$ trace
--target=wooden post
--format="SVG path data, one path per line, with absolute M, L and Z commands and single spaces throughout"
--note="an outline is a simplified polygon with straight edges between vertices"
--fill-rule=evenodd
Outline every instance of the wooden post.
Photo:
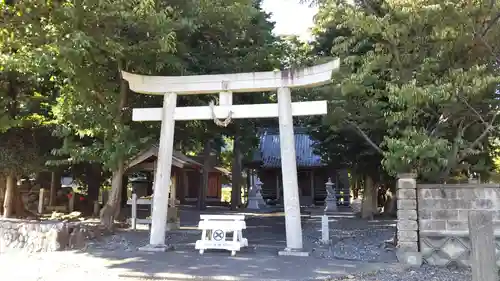
M 134 193 L 132 195 L 132 201 L 131 210 L 132 208 L 131 215 L 131 226 L 133 230 L 136 230 L 137 216 L 137 195 L 138 194 Z
M 49 205 L 51 206 L 55 206 L 56 204 L 57 190 L 60 189 L 61 185 L 61 177 L 59 173 L 57 172 L 52 172 L 51 175 L 50 193 L 49 198 Z
M 170 203 L 171 207 L 176 207 L 176 203 L 177 197 L 176 193 L 177 185 L 177 175 L 176 173 L 172 173 L 171 179 L 170 194 Z
M 100 214 L 100 203 L 97 199 L 96 201 L 94 201 L 93 211 L 93 215 L 96 217 L 98 217 Z
M 39 191 L 39 195 L 38 208 L 38 213 L 41 214 L 43 213 L 44 207 L 44 190 L 42 187 Z
M 205 210 L 206 208 L 206 201 L 208 189 L 208 185 L 210 168 L 211 163 L 210 159 L 211 151 L 211 140 L 207 139 L 204 144 L 203 157 L 203 163 L 201 183 L 199 188 L 198 191 L 198 197 L 197 206 L 199 210 Z
M 314 184 L 315 186 L 314 175 L 315 177 L 314 172 L 314 170 L 311 170 L 310 173 L 311 195 L 311 201 L 313 202 L 311 202 L 314 207 L 315 204 L 315 191 Z
M 238 129 L 234 137 L 233 148 L 233 154 L 231 174 L 232 176 L 231 202 L 231 210 L 235 210 L 241 207 L 241 201 L 242 194 L 241 190 L 243 185 L 242 168 L 242 154 L 241 149 L 242 151 L 241 135 Z
M 278 170 L 276 171 L 278 171 L 276 175 L 276 200 L 278 201 L 280 198 L 280 179 L 279 181 L 280 174 Z
M 186 170 L 183 170 L 182 174 L 183 176 L 183 192 L 181 200 L 181 203 L 185 203 L 185 199 L 188 198 L 189 194 L 189 179 L 188 174 Z
M 197 195 L 196 199 L 197 197 L 196 205 L 198 209 L 200 205 L 199 199 L 200 201 L 200 193 L 203 191 L 199 190 L 203 187 L 203 172 L 204 168 L 202 168 L 199 170 L 198 187 L 197 193 L 196 197 Z
M 472 277 L 472 281 L 498 281 L 498 269 L 496 264 L 495 245 L 495 240 L 493 226 L 493 217 L 492 212 L 480 210 L 482 211 L 469 211 L 468 218 L 468 223 L 471 246 L 471 257 Z
M 70 213 L 74 211 L 74 207 L 75 195 L 73 191 L 69 194 L 71 195 L 69 199 L 69 211 Z
M 101 201 L 103 204 L 104 206 L 108 200 L 109 195 L 109 191 L 107 190 L 102 190 L 101 193 Z

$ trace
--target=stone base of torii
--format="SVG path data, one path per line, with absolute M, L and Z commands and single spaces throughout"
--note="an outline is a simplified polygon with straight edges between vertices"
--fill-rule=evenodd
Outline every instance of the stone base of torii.
M 129 82 L 129 86 L 132 91 L 143 94 L 164 95 L 163 108 L 151 108 L 133 109 L 133 121 L 161 121 L 161 132 L 153 200 L 155 207 L 152 214 L 152 222 L 149 245 L 141 249 L 149 251 L 164 251 L 170 248 L 165 242 L 171 168 L 174 138 L 175 121 L 200 120 L 213 120 L 217 125 L 226 126 L 233 119 L 262 118 L 279 118 L 280 143 L 284 206 L 285 210 L 286 248 L 279 252 L 280 255 L 304 256 L 309 254 L 303 251 L 303 245 L 294 135 L 293 124 L 293 116 L 325 115 L 327 111 L 327 101 L 296 102 L 292 103 L 291 88 L 308 87 L 323 85 L 331 82 L 332 72 L 340 67 L 338 59 L 325 64 L 297 70 L 273 71 L 268 72 L 185 76 L 171 77 L 138 75 L 122 71 L 122 77 Z M 256 104 L 232 105 L 232 93 L 274 91 L 277 90 L 278 103 L 272 104 Z M 177 107 L 177 95 L 210 94 L 219 93 L 219 106 Z

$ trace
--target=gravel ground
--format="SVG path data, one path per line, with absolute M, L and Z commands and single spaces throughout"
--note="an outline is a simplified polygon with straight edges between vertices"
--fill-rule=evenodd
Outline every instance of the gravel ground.
M 352 213 L 345 212 L 340 212 L 329 217 L 329 231 L 331 243 L 327 245 L 321 244 L 321 218 L 314 216 L 307 221 L 304 229 L 305 239 L 309 245 L 313 245 L 315 256 L 326 260 L 396 263 L 397 259 L 392 243 L 391 244 L 396 228 L 394 220 L 386 219 L 369 221 L 356 218 Z M 386 269 L 363 274 L 354 274 L 338 278 L 328 279 L 331 281 L 343 280 L 360 281 L 471 281 L 470 270 L 461 268 L 441 268 L 426 266 L 422 266 L 421 268 L 405 270 L 401 269 Z
M 321 218 L 317 217 L 312 217 L 306 224 L 304 233 L 307 240 L 314 245 L 315 250 L 320 258 L 331 259 L 360 261 L 373 262 L 397 262 L 396 256 L 393 248 L 388 241 L 392 240 L 395 230 L 395 222 L 391 220 L 368 221 L 355 218 L 351 213 L 341 213 L 331 216 L 330 220 L 330 245 L 324 245 L 320 242 L 321 236 Z
M 167 235 L 167 242 L 183 248 L 175 253 L 165 253 L 154 255 L 137 252 L 137 248 L 147 244 L 149 239 L 148 228 L 137 231 L 123 231 L 88 242 L 86 253 L 62 252 L 57 253 L 0 255 L 0 272 L 10 281 L 16 279 L 24 281 L 60 281 L 71 279 L 100 281 L 179 280 L 206 280 L 212 277 L 225 276 L 233 278 L 228 280 L 260 280 L 303 280 L 303 277 L 319 280 L 386 281 L 471 281 L 470 271 L 465 269 L 424 267 L 417 269 L 403 270 L 398 266 L 393 266 L 396 260 L 394 252 L 386 247 L 385 241 L 392 238 L 394 231 L 394 222 L 384 220 L 371 222 L 355 219 L 351 214 L 340 214 L 331 218 L 330 229 L 331 245 L 322 245 L 319 241 L 321 236 L 320 227 L 320 218 L 307 219 L 303 225 L 305 250 L 314 250 L 312 257 L 302 259 L 300 268 L 296 266 L 296 258 L 279 258 L 275 256 L 277 249 L 284 248 L 284 219 L 270 217 L 253 218 L 248 220 L 248 228 L 245 235 L 255 244 L 264 246 L 269 245 L 274 247 L 259 249 L 239 255 L 233 259 L 225 253 L 212 253 L 201 256 L 193 248 L 192 243 L 198 239 L 200 232 L 196 230 L 188 230 L 172 232 Z M 341 276 L 345 277 L 327 278 L 329 276 Z M 133 273 L 146 276 L 129 275 Z M 19 272 L 19 263 L 23 269 Z M 355 273 L 363 271 L 372 273 Z M 380 268 L 388 269 L 375 271 Z
M 424 266 L 418 269 L 405 270 L 401 271 L 391 270 L 383 270 L 373 273 L 354 275 L 349 275 L 345 277 L 330 279 L 330 281 L 344 280 L 359 281 L 471 281 L 471 275 L 470 270 L 458 268 L 439 268 Z
M 364 261 L 391 262 L 396 260 L 396 255 L 392 248 L 387 247 L 388 243 L 384 243 L 393 237 L 395 229 L 391 228 L 384 229 L 380 229 L 356 230 L 352 231 L 348 230 L 344 231 L 338 230 L 334 237 L 340 240 L 332 246 L 331 250 L 335 258 L 340 259 Z
M 93 240 L 88 242 L 87 250 L 99 250 L 114 251 L 119 250 L 129 252 L 137 251 L 139 247 L 147 245 L 149 241 L 149 235 L 146 230 L 136 231 L 123 230 L 112 235 L 103 237 L 98 240 Z M 193 230 L 195 231 L 176 231 L 167 233 L 166 240 L 168 244 L 179 245 L 190 243 L 199 239 L 199 231 Z

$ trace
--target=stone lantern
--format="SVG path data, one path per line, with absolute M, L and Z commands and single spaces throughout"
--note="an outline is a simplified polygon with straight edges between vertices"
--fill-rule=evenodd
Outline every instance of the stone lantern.
M 249 192 L 248 204 L 247 209 L 259 209 L 262 207 L 266 206 L 266 204 L 264 200 L 263 199 L 261 192 L 263 183 L 262 183 L 258 177 L 257 177 L 255 182 Z
M 334 187 L 334 183 L 332 183 L 331 178 L 328 178 L 328 182 L 324 185 L 326 185 L 327 196 L 325 200 L 324 207 L 324 212 L 333 212 L 337 211 L 337 201 Z

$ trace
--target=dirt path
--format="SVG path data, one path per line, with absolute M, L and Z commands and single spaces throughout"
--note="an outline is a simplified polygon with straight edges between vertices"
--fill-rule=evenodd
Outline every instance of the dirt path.
M 217 252 L 207 253 L 202 256 L 192 250 L 186 249 L 180 249 L 174 252 L 149 254 L 140 252 L 126 252 L 120 251 L 83 253 L 67 252 L 36 254 L 16 254 L 0 255 L 0 272 L 2 272 L 2 280 L 45 281 L 90 280 L 94 281 L 135 280 L 245 280 L 323 280 L 334 277 L 338 277 L 360 272 L 369 272 L 388 265 L 345 262 L 337 262 L 307 258 L 279 257 L 272 255 L 252 255 L 241 253 L 231 258 L 227 252 Z

